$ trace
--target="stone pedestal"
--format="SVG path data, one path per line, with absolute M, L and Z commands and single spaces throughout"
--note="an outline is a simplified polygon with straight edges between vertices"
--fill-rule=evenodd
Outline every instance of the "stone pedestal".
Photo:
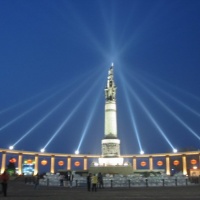
M 102 142 L 102 153 L 103 157 L 116 157 L 120 156 L 120 140 L 118 139 L 103 139 Z
M 111 157 L 107 158 L 103 157 L 104 158 L 99 158 L 99 161 L 98 162 L 100 166 L 120 166 L 118 165 L 123 166 L 124 160 L 123 158 L 115 157 Z
M 89 168 L 89 173 L 96 174 L 100 172 L 103 174 L 117 174 L 128 175 L 133 173 L 133 171 L 132 166 L 104 166 L 106 167 L 102 166 L 94 166 Z

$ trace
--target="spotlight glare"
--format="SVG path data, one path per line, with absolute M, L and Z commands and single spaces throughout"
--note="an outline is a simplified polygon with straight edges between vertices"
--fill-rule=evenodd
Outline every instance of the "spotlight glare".
M 77 150 L 76 149 L 75 154 L 79 154 L 79 150 Z
M 128 166 L 129 165 L 127 161 L 126 163 L 125 161 L 124 166 Z
M 44 151 L 45 153 L 45 149 L 43 148 L 39 151 L 43 153 Z
M 173 152 L 176 153 L 177 153 L 177 149 L 173 149 Z
M 140 154 L 144 154 L 144 151 L 142 150 L 141 149 Z
M 14 146 L 9 146 L 9 149 L 12 150 L 14 149 Z

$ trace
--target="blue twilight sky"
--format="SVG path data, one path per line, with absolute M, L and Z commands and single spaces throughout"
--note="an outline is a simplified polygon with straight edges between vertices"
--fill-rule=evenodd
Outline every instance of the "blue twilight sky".
M 173 148 L 182 149 L 200 149 L 200 11 L 200 0 L 194 0 L 64 0 L 17 0 L 0 0 L 0 89 L 1 93 L 0 102 L 0 148 L 7 148 L 11 145 L 15 145 L 15 149 L 38 151 L 43 147 L 48 152 L 74 153 L 77 148 L 82 153 L 101 154 L 101 140 L 104 136 L 104 88 L 106 84 L 107 72 L 112 62 L 114 62 L 114 74 L 117 87 L 117 104 L 118 136 L 121 141 L 121 154 L 136 154 L 142 150 L 147 153 L 171 152 Z

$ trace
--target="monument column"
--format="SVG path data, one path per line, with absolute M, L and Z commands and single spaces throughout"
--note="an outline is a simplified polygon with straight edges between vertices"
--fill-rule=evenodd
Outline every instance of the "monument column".
M 182 156 L 183 170 L 183 174 L 186 175 L 187 173 L 187 168 L 186 155 L 183 154 Z
M 123 159 L 120 155 L 120 140 L 118 139 L 117 132 L 117 116 L 116 95 L 116 91 L 117 87 L 115 86 L 114 77 L 114 73 L 113 69 L 114 65 L 113 62 L 108 72 L 107 82 L 106 86 L 104 90 L 105 92 L 105 105 L 104 134 L 104 138 L 101 143 L 102 143 L 102 156 L 99 160 L 99 164 L 102 166 L 108 166 L 123 165 Z
M 198 165 L 200 165 L 200 152 L 199 155 Z
M 170 165 L 170 158 L 168 154 L 166 157 L 166 174 L 169 175 L 171 174 Z
M 53 154 L 51 157 L 51 167 L 50 171 L 51 173 L 55 173 L 55 156 Z
M 1 169 L 1 173 L 3 173 L 5 171 L 6 167 L 6 152 L 3 151 L 2 154 L 2 160 Z
M 71 158 L 70 155 L 67 159 L 67 170 L 71 170 Z
M 88 165 L 88 158 L 86 157 L 84 157 L 84 169 L 82 170 L 87 170 L 88 168 L 87 163 Z
M 22 153 L 19 153 L 18 158 L 18 167 L 19 175 L 23 174 L 22 173 Z
M 153 170 L 153 157 L 151 155 L 149 158 L 149 170 Z
M 35 156 L 35 164 L 34 175 L 35 175 L 39 172 L 38 169 L 39 158 L 37 153 Z

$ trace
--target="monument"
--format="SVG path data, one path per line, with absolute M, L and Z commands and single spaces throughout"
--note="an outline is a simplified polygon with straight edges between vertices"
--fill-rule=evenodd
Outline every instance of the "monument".
M 107 83 L 105 89 L 105 116 L 104 137 L 101 142 L 102 148 L 102 154 L 100 158 L 98 159 L 98 163 L 94 163 L 94 165 L 90 167 L 89 171 L 93 173 L 101 172 L 105 174 L 105 173 L 120 174 L 129 174 L 133 172 L 132 166 L 128 165 L 124 161 L 123 157 L 120 156 L 120 140 L 118 139 L 117 130 L 117 115 L 116 94 L 116 90 L 117 88 L 114 81 L 114 67 L 113 62 L 108 72 Z
M 116 96 L 116 91 L 117 87 L 115 86 L 113 70 L 114 64 L 113 66 L 113 62 L 108 72 L 107 85 L 106 83 L 105 92 L 105 121 L 104 134 L 104 138 L 102 141 L 102 158 L 99 158 L 99 165 L 107 166 L 114 165 L 123 165 L 123 158 L 120 158 L 120 140 L 118 139 L 117 132 L 117 117 Z

